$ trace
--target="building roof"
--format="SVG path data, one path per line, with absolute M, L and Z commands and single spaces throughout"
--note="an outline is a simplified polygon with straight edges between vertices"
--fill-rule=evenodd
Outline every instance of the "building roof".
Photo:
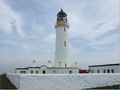
M 29 68 L 16 68 L 16 70 L 27 69 Z
M 120 65 L 120 63 L 115 63 L 117 64 L 109 64 L 97 65 L 92 65 L 87 67 L 96 67 L 107 66 L 113 66 Z
M 26 70 L 30 68 L 36 68 L 47 67 L 49 69 L 78 69 L 78 67 L 49 67 L 45 65 L 43 65 L 39 67 L 32 67 L 20 68 L 16 68 L 16 70 L 26 69 Z
M 20 68 L 16 68 L 17 70 L 22 69 L 24 69 L 35 68 L 47 67 L 49 67 L 47 65 L 43 65 L 41 66 L 32 67 Z
M 78 69 L 78 67 L 48 67 L 48 69 Z
M 41 65 L 43 66 L 39 66 L 42 67 L 49 67 L 46 65 Z

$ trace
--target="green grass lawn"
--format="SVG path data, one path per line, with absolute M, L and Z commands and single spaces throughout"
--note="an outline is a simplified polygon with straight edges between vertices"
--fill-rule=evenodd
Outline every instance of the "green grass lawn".
M 6 74 L 2 74 L 1 76 L 0 74 L 0 89 L 16 89 L 16 88 L 10 81 L 6 76 Z
M 97 89 L 119 89 L 120 90 L 120 85 L 115 85 L 111 86 L 100 87 L 94 88 Z
M 115 85 L 111 86 L 99 87 L 88 89 L 85 90 L 120 90 L 120 85 Z

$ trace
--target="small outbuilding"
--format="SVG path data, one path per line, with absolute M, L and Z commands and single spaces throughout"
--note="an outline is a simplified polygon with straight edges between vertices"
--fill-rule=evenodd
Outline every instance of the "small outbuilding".
M 120 63 L 115 63 L 117 64 L 111 64 L 97 65 L 93 65 L 89 66 L 89 73 L 120 73 Z

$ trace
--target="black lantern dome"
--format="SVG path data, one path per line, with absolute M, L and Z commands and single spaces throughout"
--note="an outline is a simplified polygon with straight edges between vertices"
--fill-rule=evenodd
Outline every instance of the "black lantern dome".
M 62 10 L 58 12 L 57 17 L 57 21 L 55 27 L 55 28 L 63 26 L 62 27 L 64 26 L 68 28 L 69 28 L 69 26 L 67 18 L 67 14 L 61 9 Z
M 60 13 L 59 11 L 57 15 L 57 20 L 62 21 L 67 21 L 67 14 L 61 9 Z
M 66 17 L 67 15 L 62 9 L 61 10 L 57 15 L 59 17 Z

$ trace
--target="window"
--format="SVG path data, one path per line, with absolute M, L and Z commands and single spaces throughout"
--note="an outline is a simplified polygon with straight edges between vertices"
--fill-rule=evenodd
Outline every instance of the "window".
M 66 28 L 64 28 L 64 32 L 66 32 Z
M 36 71 L 36 74 L 38 74 L 38 71 Z
M 103 72 L 106 73 L 106 70 L 104 68 Z
M 111 69 L 111 72 L 114 73 L 114 69 Z
M 64 45 L 66 48 L 66 41 L 64 41 Z
M 33 72 L 31 69 L 30 73 L 32 74 Z
M 107 69 L 107 73 L 110 73 L 110 71 L 111 70 Z
M 69 74 L 72 74 L 72 71 L 70 69 Z
M 43 70 L 43 74 L 47 73 L 45 72 L 47 71 Z
M 62 18 L 66 21 L 67 18 L 65 17 Z
M 58 17 L 58 20 L 62 20 L 62 17 Z
M 25 71 L 21 71 L 19 72 L 25 74 L 27 72 Z
M 93 73 L 94 73 L 93 69 L 92 72 Z
M 97 73 L 100 73 L 99 69 L 98 71 L 97 69 Z

